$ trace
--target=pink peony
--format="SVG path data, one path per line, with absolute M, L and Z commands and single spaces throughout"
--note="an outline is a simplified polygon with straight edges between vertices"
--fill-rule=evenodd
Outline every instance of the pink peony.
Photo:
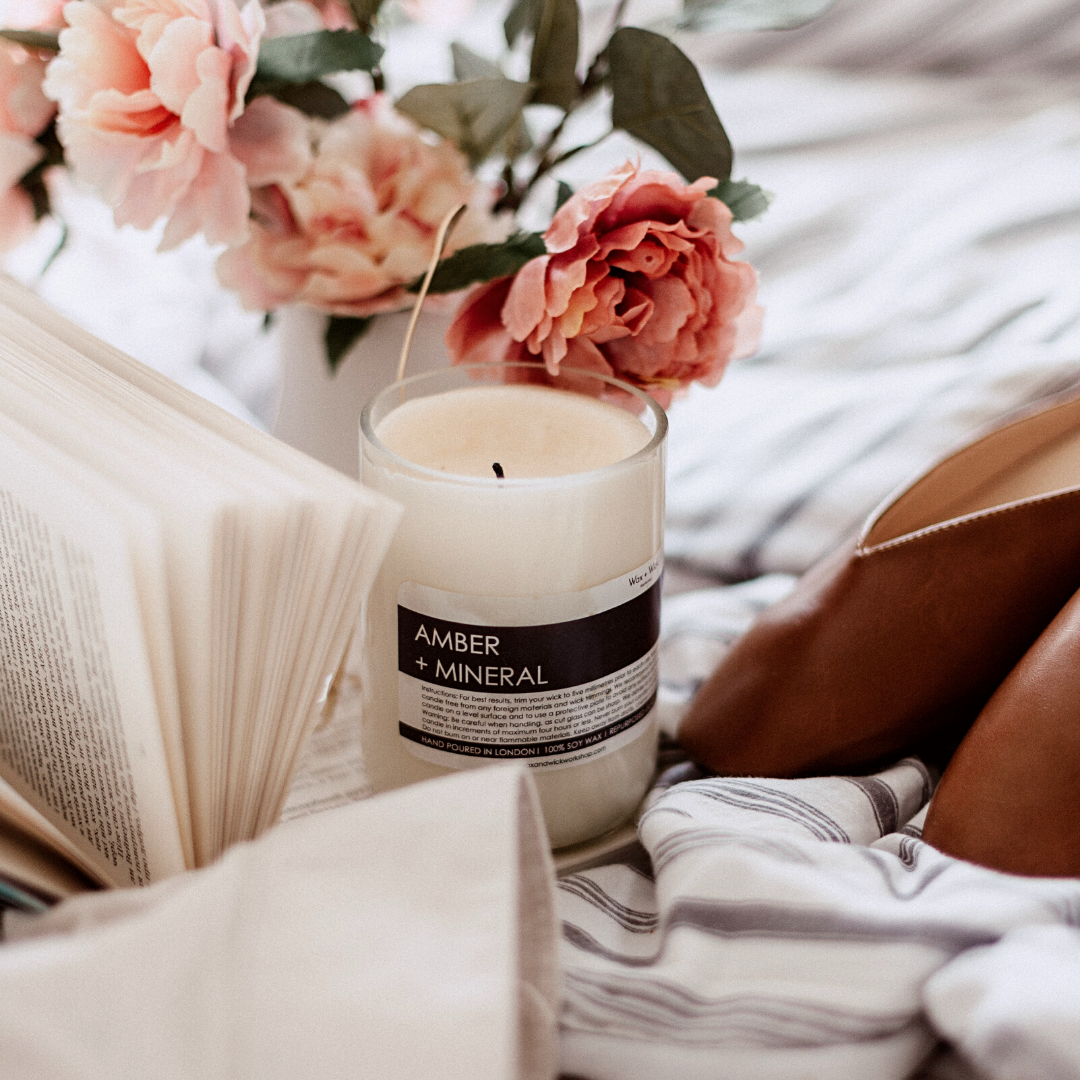
M 348 115 L 328 125 L 312 122 L 318 145 L 310 171 L 296 183 L 270 185 L 253 193 L 252 239 L 222 255 L 217 265 L 221 283 L 239 293 L 246 308 L 268 310 L 295 300 L 338 315 L 365 316 L 407 306 L 413 299 L 402 287 L 425 271 L 440 221 L 455 204 L 465 202 L 472 206 L 453 233 L 453 248 L 496 238 L 497 224 L 483 207 L 490 194 L 470 176 L 464 157 L 446 141 L 432 145 L 424 140 L 416 127 L 378 96 L 356 106 Z
M 580 190 L 558 211 L 544 238 L 549 253 L 531 260 L 516 275 L 478 286 L 467 296 L 447 334 L 447 345 L 456 363 L 530 359 L 541 355 L 553 376 L 564 359 L 568 366 L 617 376 L 644 389 L 666 407 L 676 390 L 696 381 L 715 386 L 730 359 L 749 355 L 757 348 L 763 311 L 756 301 L 757 274 L 747 263 L 731 260 L 744 246 L 731 232 L 731 213 L 721 201 L 705 196 L 717 181 L 704 177 L 687 186 L 675 173 L 644 171 L 629 163 Z
M 60 107 L 58 132 L 72 170 L 112 206 L 116 223 L 148 228 L 161 217 L 167 218 L 161 248 L 172 248 L 201 230 L 211 242 L 237 243 L 246 237 L 250 203 L 248 182 L 263 184 L 299 175 L 307 165 L 306 123 L 300 113 L 262 97 L 245 112 L 244 97 L 253 75 L 265 22 L 258 0 L 250 0 L 241 11 L 232 0 L 76 0 L 63 9 L 69 26 L 60 35 L 60 55 L 50 64 L 44 88 Z M 259 162 L 249 159 L 253 146 L 259 148 Z
M 33 204 L 26 192 L 16 185 L 43 158 L 44 150 L 34 139 L 48 126 L 56 107 L 42 93 L 41 85 L 45 70 L 45 62 L 19 48 L 0 43 L 0 251 L 10 250 L 28 236 L 35 224 Z

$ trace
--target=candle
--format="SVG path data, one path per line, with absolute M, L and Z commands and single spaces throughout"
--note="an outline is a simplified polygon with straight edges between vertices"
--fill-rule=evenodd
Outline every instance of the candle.
M 591 838 L 621 823 L 632 813 L 648 786 L 657 760 L 654 715 L 663 518 L 664 412 L 646 394 L 604 376 L 569 373 L 547 386 L 503 383 L 508 365 L 473 365 L 415 377 L 384 391 L 363 410 L 361 445 L 363 481 L 404 506 L 403 520 L 367 605 L 362 749 L 371 783 L 378 791 L 497 760 L 521 760 L 534 770 L 552 846 L 561 847 Z M 643 409 L 640 417 L 614 404 L 564 388 L 584 381 L 635 396 Z

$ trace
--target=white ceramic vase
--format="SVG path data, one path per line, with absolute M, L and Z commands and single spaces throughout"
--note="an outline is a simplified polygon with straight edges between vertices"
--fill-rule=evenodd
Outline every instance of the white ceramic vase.
M 328 366 L 323 338 L 328 317 L 312 309 L 294 304 L 278 311 L 276 328 L 281 362 L 281 396 L 273 433 L 280 439 L 354 478 L 359 476 L 359 414 L 368 400 L 396 379 L 399 356 L 409 317 L 408 311 L 377 316 L 368 330 L 352 347 L 333 374 Z M 453 315 L 423 311 L 417 326 L 406 372 L 407 376 L 449 366 L 443 338 Z

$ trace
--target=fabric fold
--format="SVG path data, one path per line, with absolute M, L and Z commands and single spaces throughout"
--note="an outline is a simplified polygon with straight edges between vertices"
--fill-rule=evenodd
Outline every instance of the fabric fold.
M 549 1080 L 555 1070 L 557 989 L 551 860 L 534 787 L 524 768 L 509 766 L 464 772 L 279 826 L 257 841 L 235 847 L 213 866 L 142 890 L 88 894 L 63 903 L 46 915 L 5 918 L 6 943 L 0 950 L 0 1054 L 5 1080 L 146 1080 L 210 1080 L 378 1077 L 382 1080 L 428 1076 Z
M 927 980 L 959 956 L 993 943 L 1018 926 L 1080 922 L 1080 880 L 1023 878 L 1001 874 L 950 858 L 921 842 L 919 825 L 934 779 L 920 760 L 909 758 L 874 776 L 779 779 L 704 777 L 690 766 L 677 766 L 672 787 L 661 784 L 639 824 L 639 836 L 652 861 L 653 880 L 639 866 L 607 865 L 563 878 L 558 894 L 563 926 L 562 1070 L 587 1080 L 807 1080 L 902 1080 L 913 1075 L 934 1049 L 940 1035 L 924 1015 L 922 992 Z

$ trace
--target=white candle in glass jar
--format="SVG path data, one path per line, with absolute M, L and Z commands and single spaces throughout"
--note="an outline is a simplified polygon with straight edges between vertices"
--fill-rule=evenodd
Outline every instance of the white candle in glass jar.
M 657 760 L 654 715 L 662 542 L 665 422 L 664 411 L 640 391 L 602 376 L 568 372 L 551 387 L 504 383 L 508 365 L 470 365 L 415 377 L 383 392 L 363 411 L 361 443 L 362 481 L 401 503 L 406 513 L 366 607 L 363 731 L 364 764 L 377 791 L 494 761 L 519 759 L 533 769 L 553 847 L 561 847 L 597 836 L 628 818 L 648 787 Z M 640 416 L 596 397 L 556 387 L 563 385 L 618 391 L 637 399 Z

